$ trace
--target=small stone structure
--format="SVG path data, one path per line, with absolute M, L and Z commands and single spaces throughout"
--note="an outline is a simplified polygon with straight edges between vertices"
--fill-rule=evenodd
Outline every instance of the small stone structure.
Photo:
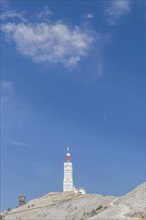
M 21 206 L 25 204 L 26 204 L 26 197 L 21 195 L 20 197 L 19 195 L 19 206 Z

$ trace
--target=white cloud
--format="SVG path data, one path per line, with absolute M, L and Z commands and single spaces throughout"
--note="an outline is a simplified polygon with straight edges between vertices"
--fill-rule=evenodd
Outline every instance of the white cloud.
M 29 23 L 14 23 L 10 23 L 2 24 L 1 30 L 5 33 L 7 38 L 11 41 L 15 42 L 17 49 L 21 54 L 31 58 L 34 62 L 43 62 L 58 63 L 62 64 L 67 68 L 76 66 L 79 61 L 86 55 L 94 39 L 93 34 L 87 30 L 85 31 L 81 30 L 78 26 L 73 27 L 69 27 L 62 23 L 49 24 L 47 23 L 35 23 L 37 24 Z
M 130 0 L 111 0 L 108 6 L 105 10 L 107 15 L 107 19 L 110 25 L 115 25 L 118 19 L 125 14 L 130 12 L 131 10 L 131 4 Z

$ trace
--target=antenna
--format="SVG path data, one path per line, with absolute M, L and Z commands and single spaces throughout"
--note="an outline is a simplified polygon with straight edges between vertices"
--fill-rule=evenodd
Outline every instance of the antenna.
M 67 149 L 68 153 L 70 149 L 70 146 L 71 145 L 67 144 Z

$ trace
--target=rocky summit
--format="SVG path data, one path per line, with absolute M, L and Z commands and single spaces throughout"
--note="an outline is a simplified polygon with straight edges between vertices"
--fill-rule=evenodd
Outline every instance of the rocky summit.
M 111 220 L 142 220 L 146 219 L 146 206 L 145 195 L 146 183 L 144 183 L 139 186 L 127 194 L 123 196 L 119 197 L 110 196 L 108 195 L 88 194 L 83 195 L 78 193 L 68 192 L 62 192 L 50 193 L 40 198 L 35 199 L 22 206 L 1 213 L 1 219 L 12 220 L 44 220 L 42 219 L 51 220 Z

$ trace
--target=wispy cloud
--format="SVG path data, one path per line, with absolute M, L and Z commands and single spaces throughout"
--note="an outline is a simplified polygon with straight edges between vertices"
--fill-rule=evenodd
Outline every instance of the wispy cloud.
M 13 140 L 9 141 L 8 140 L 8 144 L 13 146 L 17 146 L 16 147 L 18 146 L 19 147 L 26 147 L 30 148 L 31 146 L 25 143 L 17 141 L 11 141 Z
M 0 83 L 0 96 L 1 110 L 1 114 L 3 111 L 3 107 L 7 105 L 7 104 L 10 105 L 11 105 L 11 102 L 14 91 L 14 86 L 12 82 L 7 80 L 2 80 Z
M 39 15 L 38 13 L 38 18 L 42 19 L 46 21 L 50 21 L 50 18 L 53 14 L 51 10 L 50 10 L 48 6 L 45 6 L 42 11 L 40 11 Z
M 125 14 L 129 13 L 131 10 L 131 1 L 129 0 L 111 0 L 108 4 L 108 5 L 105 9 L 105 11 L 107 15 L 107 19 L 109 24 L 111 25 L 115 25 L 118 19 Z
M 26 18 L 24 18 L 23 13 L 19 13 L 14 10 L 6 10 L 8 11 L 3 11 L 5 12 L 1 13 L 0 18 L 2 20 L 7 20 L 9 18 L 13 19 L 17 18 L 24 22 L 27 22 Z
M 70 26 L 60 21 L 54 23 L 52 22 L 44 22 L 46 21 L 35 23 L 26 22 L 28 23 L 22 22 L 6 22 L 1 25 L 1 30 L 6 34 L 6 38 L 10 41 L 14 42 L 19 53 L 27 57 L 31 58 L 34 62 L 43 63 L 51 63 L 62 64 L 66 68 L 72 68 L 76 66 L 82 58 L 86 56 L 88 53 L 94 40 L 94 33 L 88 29 L 84 30 L 78 26 Z M 39 17 L 41 18 L 44 16 L 50 17 L 51 11 L 47 8 L 45 8 L 44 11 L 40 12 Z M 14 12 L 11 14 L 3 14 L 3 19 L 7 17 L 14 16 L 21 16 Z
M 93 19 L 94 18 L 94 14 L 93 13 L 89 13 L 84 16 L 86 19 Z
M 7 133 L 7 134 L 3 134 L 3 138 L 5 135 L 6 139 L 8 136 L 8 131 L 16 129 L 18 133 L 18 131 L 20 131 L 23 126 L 26 122 L 31 116 L 28 110 L 27 106 L 15 93 L 15 86 L 13 83 L 13 82 L 6 80 L 2 80 L 0 84 L 0 101 L 1 107 L 0 105 L 1 115 L 1 130 L 5 132 L 3 133 Z
M 0 3 L 1 9 L 8 8 L 8 0 L 0 0 Z
M 103 63 L 102 62 L 98 62 L 97 69 L 97 77 L 99 77 L 103 75 Z
M 104 120 L 108 119 L 107 115 L 104 115 L 103 118 Z
M 12 82 L 5 80 L 4 80 L 0 82 L 0 87 L 1 95 L 5 95 L 6 96 L 11 94 L 13 90 L 13 86 Z

